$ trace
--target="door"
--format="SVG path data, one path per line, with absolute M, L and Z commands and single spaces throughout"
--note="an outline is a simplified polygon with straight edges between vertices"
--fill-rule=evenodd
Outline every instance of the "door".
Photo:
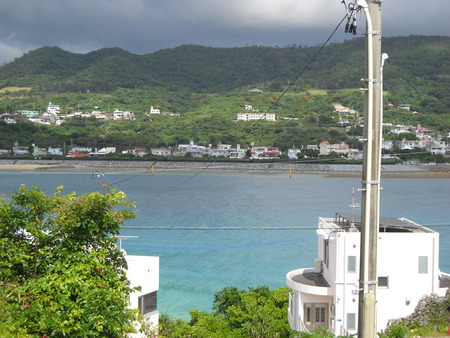
M 312 332 L 311 331 L 319 327 L 324 327 L 322 328 L 328 329 L 328 303 L 305 303 L 304 308 L 304 323 L 308 331 Z

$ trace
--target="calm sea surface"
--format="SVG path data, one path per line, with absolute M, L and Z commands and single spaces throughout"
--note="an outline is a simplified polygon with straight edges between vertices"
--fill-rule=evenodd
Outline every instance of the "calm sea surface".
M 315 231 L 318 217 L 333 217 L 336 211 L 351 212 L 352 190 L 361 187 L 360 178 L 326 178 L 319 175 L 283 174 L 186 172 L 156 172 L 153 176 L 148 172 L 110 172 L 74 171 L 54 172 L 0 171 L 0 193 L 8 196 L 23 183 L 28 187 L 36 186 L 51 195 L 57 186 L 64 185 L 66 194 L 75 190 L 78 194 L 94 191 L 104 191 L 102 181 L 126 193 L 129 199 L 137 203 L 136 220 L 126 221 L 122 236 L 139 236 L 122 240 L 122 247 L 130 254 L 160 256 L 160 290 L 158 296 L 159 310 L 172 316 L 187 319 L 189 310 L 196 309 L 210 312 L 214 293 L 226 286 L 242 287 L 264 285 L 275 288 L 285 285 L 285 275 L 290 270 L 303 267 L 312 267 L 317 249 Z M 382 183 L 381 216 L 405 217 L 440 232 L 440 269 L 450 273 L 450 179 L 384 179 Z M 356 193 L 356 203 L 360 203 L 360 194 Z

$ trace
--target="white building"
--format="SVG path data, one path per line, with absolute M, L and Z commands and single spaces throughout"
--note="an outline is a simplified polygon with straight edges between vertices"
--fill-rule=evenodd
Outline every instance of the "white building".
M 134 120 L 136 119 L 134 113 L 130 111 L 125 111 L 115 110 L 113 113 L 113 118 L 114 120 L 123 119 Z
M 148 154 L 148 153 L 145 148 L 131 148 L 126 150 L 125 150 L 120 153 L 123 155 L 130 155 L 142 157 Z
M 426 149 L 426 150 L 432 154 L 437 155 L 445 155 L 447 151 L 447 147 L 445 142 L 443 141 L 437 141 L 433 139 L 427 144 Z
M 130 297 L 130 309 L 139 309 L 144 318 L 145 322 L 150 325 L 150 329 L 156 330 L 159 322 L 159 313 L 157 309 L 157 292 L 159 289 L 159 257 L 153 256 L 145 256 L 125 255 L 128 267 L 127 272 L 127 277 L 130 282 L 130 288 L 140 287 L 140 291 L 134 290 Z M 129 337 L 144 337 L 144 335 L 138 334 L 133 334 Z
M 175 155 L 180 156 L 185 156 L 189 154 L 189 156 L 196 157 L 203 157 L 203 156 L 206 152 L 207 148 L 204 146 L 200 146 L 194 143 L 195 142 L 191 140 L 189 144 L 182 144 L 178 145 L 178 147 L 177 151 Z
M 246 154 L 246 150 L 241 148 L 240 144 L 237 144 L 236 148 L 231 148 L 229 151 L 229 158 L 237 159 L 241 159 L 245 158 Z
M 286 276 L 287 285 L 292 289 L 289 300 L 288 318 L 291 328 L 298 331 L 311 331 L 318 327 L 324 327 L 336 335 L 348 335 L 357 333 L 359 297 L 360 215 L 337 213 L 335 218 L 320 218 L 317 231 L 318 239 L 318 255 L 313 268 L 306 268 L 290 271 Z M 384 330 L 389 320 L 404 317 L 412 313 L 423 295 L 437 294 L 444 297 L 450 285 L 450 275 L 439 272 L 439 233 L 404 218 L 390 218 L 380 217 L 378 252 L 377 333 Z
M 383 138 L 381 147 L 383 150 L 387 150 L 390 151 L 394 149 L 394 141 L 390 140 L 384 140 Z
M 231 149 L 232 146 L 228 144 L 224 144 L 220 143 L 216 146 L 218 147 L 212 147 L 212 145 L 209 145 L 207 152 L 208 156 L 217 157 L 229 157 L 229 153 Z
M 49 103 L 47 107 L 47 113 L 51 114 L 56 115 L 60 113 L 60 107 L 59 105 L 55 105 L 50 102 Z
M 301 153 L 301 149 L 293 148 L 292 149 L 288 149 L 288 150 L 287 154 L 290 159 L 298 159 L 298 154 Z
M 64 155 L 63 152 L 64 151 L 60 148 L 56 148 L 48 147 L 47 152 L 48 154 L 53 155 L 61 156 Z
M 350 146 L 344 143 L 338 144 L 330 144 L 328 141 L 324 141 L 319 144 L 319 153 L 320 155 L 324 155 L 326 156 L 331 154 L 331 152 L 334 152 L 338 154 L 347 156 L 348 159 L 358 160 L 362 159 L 362 151 L 355 149 L 350 148 Z
M 161 113 L 160 109 L 154 109 L 152 105 L 150 109 L 150 114 L 159 114 L 157 115 L 161 114 Z
M 91 152 L 87 155 L 92 156 L 104 156 L 113 153 L 117 152 L 115 147 L 106 147 L 99 150 L 96 148 L 94 152 Z
M 251 158 L 254 159 L 279 159 L 282 154 L 279 147 L 271 146 L 253 146 L 251 149 Z
M 273 113 L 262 113 L 250 112 L 247 112 L 243 113 L 238 113 L 237 116 L 237 121 L 246 121 L 257 120 L 257 121 L 261 120 L 272 121 L 276 121 L 276 115 Z
M 151 154 L 155 155 L 168 157 L 172 155 L 172 148 L 170 147 L 162 147 L 160 148 L 152 148 L 151 150 Z
M 48 154 L 48 153 L 45 148 L 40 148 L 34 144 L 32 144 L 32 152 L 33 156 L 38 157 L 40 156 L 44 156 Z
M 92 148 L 88 147 L 72 147 L 70 151 L 71 152 L 84 153 L 88 153 L 92 152 Z
M 14 155 L 30 154 L 29 153 L 29 147 L 21 146 L 18 145 L 18 142 L 15 142 L 14 146 L 12 151 Z

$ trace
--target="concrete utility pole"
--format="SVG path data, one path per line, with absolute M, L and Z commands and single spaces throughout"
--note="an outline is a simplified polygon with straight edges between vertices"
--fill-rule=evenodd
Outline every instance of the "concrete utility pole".
M 362 181 L 361 250 L 360 255 L 360 284 L 358 326 L 358 337 L 373 338 L 377 336 L 376 331 L 377 322 L 376 313 L 378 275 L 377 270 L 377 248 L 379 228 L 380 175 L 381 167 L 381 143 L 382 109 L 381 76 L 380 72 L 381 62 L 381 0 L 360 0 L 355 3 L 363 8 L 366 18 L 366 76 L 363 80 L 366 84 L 365 91 L 364 150 Z

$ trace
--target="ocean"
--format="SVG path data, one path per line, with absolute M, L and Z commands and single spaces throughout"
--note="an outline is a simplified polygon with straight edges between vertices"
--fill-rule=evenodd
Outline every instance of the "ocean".
M 36 186 L 48 194 L 52 194 L 58 185 L 65 185 L 64 192 L 69 193 L 73 191 L 79 194 L 95 191 L 104 191 L 103 182 L 114 188 L 125 192 L 130 200 L 136 202 L 136 219 L 127 221 L 121 233 L 125 237 L 120 243 L 128 254 L 160 256 L 160 289 L 158 293 L 158 308 L 160 312 L 177 318 L 188 319 L 190 310 L 210 311 L 215 293 L 226 286 L 235 286 L 242 289 L 264 285 L 274 288 L 285 286 L 285 276 L 288 271 L 303 267 L 312 267 L 317 254 L 317 245 L 315 233 L 318 217 L 333 217 L 336 212 L 352 212 L 350 205 L 360 203 L 361 178 L 332 178 L 311 174 L 261 173 L 187 172 L 155 172 L 153 176 L 150 171 L 77 171 L 44 172 L 12 171 L 0 171 L 0 193 L 8 196 L 23 183 L 28 187 Z M 381 205 L 381 216 L 405 217 L 440 232 L 440 270 L 450 273 L 450 179 L 421 179 L 393 178 L 382 180 Z M 356 190 L 354 203 L 352 199 L 352 190 Z

